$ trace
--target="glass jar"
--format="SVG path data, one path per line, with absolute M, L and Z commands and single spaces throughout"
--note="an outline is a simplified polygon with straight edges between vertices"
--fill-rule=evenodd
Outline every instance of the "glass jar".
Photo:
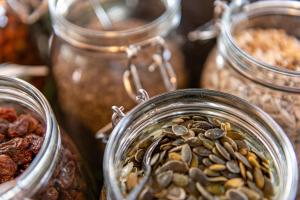
M 52 41 L 51 50 L 51 57 L 53 68 L 53 74 L 57 84 L 58 98 L 62 109 L 68 118 L 79 122 L 93 132 L 110 122 L 112 102 L 124 105 L 129 108 L 135 105 L 135 94 L 138 89 L 145 88 L 153 95 L 166 91 L 173 90 L 177 87 L 185 87 L 185 73 L 183 69 L 183 57 L 174 33 L 180 19 L 180 0 L 103 1 L 98 5 L 97 1 L 85 1 L 77 0 L 66 2 L 51 0 L 49 5 L 55 34 Z M 104 16 L 108 15 L 112 26 L 105 25 L 102 11 L 104 7 Z M 98 9 L 101 16 L 97 15 Z M 78 13 L 82 13 L 79 18 Z
M 3 77 L 0 77 L 0 100 L 2 108 L 6 106 L 11 107 L 21 114 L 30 114 L 40 121 L 45 127 L 43 142 L 37 154 L 26 169 L 13 180 L 5 182 L 0 185 L 0 199 L 86 199 L 96 199 L 97 195 L 95 193 L 94 185 L 84 165 L 76 148 L 71 140 L 65 134 L 61 133 L 51 108 L 46 100 L 40 92 L 31 85 L 21 80 Z M 6 155 L 2 153 L 6 147 L 7 143 L 0 143 L 1 149 L 1 156 Z M 18 143 L 10 148 L 18 148 L 20 144 Z M 16 151 L 11 155 L 16 155 Z M 2 117 L 0 122 L 3 123 Z M 3 163 L 0 164 L 3 168 Z
M 251 28 L 272 28 L 285 30 L 288 34 L 300 38 L 300 33 L 294 28 L 300 26 L 300 3 L 293 1 L 262 1 L 254 3 L 242 5 L 233 3 L 226 8 L 221 21 L 221 31 L 218 40 L 218 45 L 216 50 L 212 52 L 207 61 L 202 76 L 201 86 L 205 88 L 217 90 L 233 94 L 245 99 L 258 106 L 271 115 L 282 127 L 288 135 L 294 146 L 299 162 L 300 156 L 300 112 L 300 92 L 299 88 L 300 80 L 300 73 L 296 71 L 270 65 L 256 59 L 241 49 L 234 39 L 234 35 L 239 31 L 245 30 Z
M 132 143 L 136 141 L 141 135 L 146 127 L 157 124 L 162 121 L 181 115 L 187 115 L 194 114 L 202 116 L 216 117 L 217 119 L 224 120 L 241 128 L 246 134 L 246 140 L 255 147 L 259 151 L 264 152 L 273 162 L 273 168 L 274 182 L 276 189 L 276 194 L 273 199 L 294 199 L 297 191 L 298 171 L 296 157 L 291 144 L 287 137 L 279 126 L 268 115 L 258 108 L 239 98 L 231 95 L 214 91 L 195 89 L 187 89 L 168 93 L 155 97 L 145 101 L 133 109 L 125 116 L 119 113 L 118 116 L 123 116 L 114 129 L 109 139 L 105 153 L 103 165 L 106 189 L 106 199 L 123 199 L 119 183 L 120 171 L 122 165 L 124 161 L 124 152 L 126 152 Z

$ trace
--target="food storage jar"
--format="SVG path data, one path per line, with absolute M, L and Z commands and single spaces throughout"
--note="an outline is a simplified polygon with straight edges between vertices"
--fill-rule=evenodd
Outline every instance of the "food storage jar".
M 30 28 L 27 24 L 23 23 L 11 8 L 6 1 L 0 1 L 0 43 L 1 47 L 0 52 L 0 63 L 8 62 L 13 63 L 27 65 L 34 65 L 41 64 L 41 60 L 39 54 L 36 44 L 33 39 L 31 33 Z
M 146 88 L 150 94 L 156 94 L 166 91 L 173 90 L 178 87 L 184 87 L 184 81 L 183 57 L 179 47 L 180 42 L 176 39 L 174 31 L 180 20 L 180 0 L 122 1 L 82 1 L 78 0 L 69 2 L 55 0 L 51 0 L 49 4 L 53 23 L 54 35 L 51 45 L 51 58 L 53 69 L 53 74 L 57 84 L 58 99 L 62 109 L 67 118 L 80 123 L 93 132 L 110 122 L 112 102 L 125 105 L 129 108 L 135 105 L 134 97 L 137 89 Z
M 1 124 L 0 160 L 1 170 L 0 175 L 1 179 L 0 190 L 0 199 L 93 199 L 97 197 L 95 191 L 93 182 L 90 178 L 89 174 L 82 161 L 79 153 L 71 140 L 65 134 L 61 133 L 51 108 L 46 100 L 40 92 L 31 85 L 18 79 L 9 78 L 0 76 L 0 98 L 1 106 L 0 110 Z M 8 124 L 8 130 L 4 127 Z
M 144 92 L 140 93 L 138 97 L 143 102 L 133 109 L 126 115 L 122 112 L 117 107 L 113 107 L 114 110 L 113 121 L 116 125 L 109 139 L 106 150 L 103 164 L 104 168 L 105 185 L 106 187 L 103 193 L 107 199 L 123 199 L 121 184 L 118 182 L 121 175 L 121 167 L 127 159 L 124 157 L 130 145 L 140 139 L 143 134 L 150 133 L 142 131 L 146 128 L 157 125 L 164 120 L 180 116 L 191 115 L 196 115 L 205 116 L 228 122 L 237 126 L 244 131 L 246 140 L 258 151 L 263 152 L 271 161 L 275 187 L 275 194 L 274 199 L 294 199 L 297 191 L 298 170 L 295 153 L 289 140 L 277 123 L 267 114 L 260 109 L 239 98 L 232 95 L 215 91 L 200 89 L 187 89 L 167 93 L 148 99 Z M 127 197 L 129 199 L 139 188 L 138 184 Z M 157 134 L 162 134 L 162 132 L 157 131 Z M 153 128 L 154 133 L 157 129 Z M 141 184 L 144 181 L 140 180 Z
M 256 56 L 261 56 L 262 60 L 253 56 L 240 46 L 237 39 L 235 40 L 237 34 L 243 31 L 248 35 L 244 37 L 246 41 L 252 38 L 251 33 L 247 32 L 250 29 L 254 30 L 267 31 L 271 29 L 285 32 L 284 37 L 287 34 L 296 38 L 300 36 L 297 28 L 300 24 L 299 16 L 300 14 L 300 3 L 293 1 L 262 1 L 254 3 L 239 5 L 236 2 L 226 6 L 222 17 L 218 24 L 220 32 L 218 38 L 218 44 L 216 49 L 212 52 L 207 60 L 202 76 L 201 87 L 227 92 L 238 96 L 245 99 L 258 106 L 271 115 L 282 127 L 288 135 L 292 142 L 297 153 L 298 160 L 299 160 L 300 144 L 300 136 L 299 127 L 300 127 L 299 80 L 300 72 L 287 67 L 278 66 L 268 62 L 273 60 L 279 58 L 276 62 L 281 62 L 282 66 L 290 61 L 279 53 L 268 53 L 268 48 L 278 51 L 284 48 L 286 52 L 284 54 L 295 58 L 292 65 L 297 65 L 297 53 L 287 50 L 292 48 L 286 45 L 291 44 L 285 38 L 271 35 L 253 38 L 254 45 L 249 44 L 249 48 L 254 48 L 257 44 L 262 50 L 256 52 Z M 298 42 L 294 38 L 295 45 Z M 280 41 L 285 44 L 277 44 Z M 263 44 L 259 44 L 265 41 L 267 41 Z M 246 42 L 241 45 L 248 44 Z

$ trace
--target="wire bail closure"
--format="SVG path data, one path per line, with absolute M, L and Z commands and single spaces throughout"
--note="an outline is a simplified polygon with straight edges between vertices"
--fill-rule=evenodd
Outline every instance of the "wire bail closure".
M 112 118 L 112 122 L 108 124 L 97 132 L 95 137 L 100 140 L 105 144 L 107 143 L 109 139 L 109 135 L 108 132 L 112 130 L 119 122 L 122 118 L 126 116 L 125 112 L 124 114 L 124 110 L 125 110 L 123 106 L 118 107 L 116 106 L 112 106 L 112 113 L 113 111 Z M 139 89 L 136 96 L 136 100 L 138 103 L 142 103 L 149 100 L 149 96 L 145 89 Z
M 125 89 L 127 93 L 132 99 L 136 101 L 136 96 L 138 95 L 138 91 L 143 88 L 142 82 L 138 73 L 137 66 L 133 63 L 138 57 L 139 52 L 144 49 L 150 47 L 158 47 L 158 52 L 152 55 L 152 63 L 148 67 L 149 72 L 153 72 L 158 68 L 160 72 L 164 85 L 167 91 L 172 91 L 176 90 L 177 86 L 177 80 L 175 72 L 172 66 L 169 61 L 171 57 L 171 53 L 167 47 L 165 40 L 161 37 L 155 37 L 137 44 L 131 45 L 128 48 L 126 52 L 127 53 L 128 61 L 127 69 L 123 75 L 123 82 Z

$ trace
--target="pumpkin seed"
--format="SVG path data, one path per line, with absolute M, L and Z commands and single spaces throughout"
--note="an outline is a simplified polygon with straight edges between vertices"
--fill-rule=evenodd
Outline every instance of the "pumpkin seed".
M 173 178 L 173 171 L 169 170 L 170 171 L 163 172 L 157 175 L 156 178 L 157 182 L 160 186 L 164 188 L 168 186 L 171 182 Z
M 236 152 L 234 153 L 236 158 L 242 162 L 245 166 L 251 169 L 252 169 L 252 167 L 247 159 L 242 155 L 238 152 Z
M 181 152 L 181 156 L 183 161 L 187 163 L 189 166 L 192 159 L 192 152 L 190 146 L 188 144 L 184 144 L 186 145 L 183 145 Z
M 172 127 L 172 131 L 173 131 L 175 135 L 180 136 L 182 136 L 188 133 L 188 129 L 184 126 L 180 125 L 173 125 Z
M 180 187 L 186 187 L 188 184 L 188 177 L 185 175 L 177 173 L 174 173 L 173 178 L 173 183 L 176 185 Z
M 208 169 L 215 171 L 222 171 L 226 169 L 226 166 L 222 164 L 215 164 L 211 165 Z
M 227 191 L 226 192 L 226 196 L 228 199 L 241 200 L 248 200 L 248 198 L 244 193 L 239 190 L 235 189 L 231 189 Z
M 159 159 L 160 155 L 161 154 L 157 153 L 156 154 L 155 153 L 151 159 L 150 164 L 152 166 L 156 164 Z
M 264 186 L 264 177 L 262 172 L 260 168 L 256 167 L 255 166 L 254 171 L 253 173 L 255 182 L 258 187 L 258 188 L 262 189 Z
M 212 140 L 216 140 L 221 138 L 225 135 L 225 131 L 221 130 L 223 129 L 216 128 L 212 128 L 214 129 L 208 129 L 205 133 L 204 135 L 206 135 L 204 136 Z
M 170 188 L 169 187 L 167 194 L 167 196 L 166 197 L 171 200 L 184 200 L 186 197 L 186 193 L 184 189 L 179 187 L 174 186 Z
M 197 191 L 198 190 L 205 199 L 210 200 L 214 200 L 214 197 L 206 190 L 205 189 L 198 181 L 196 184 Z
M 188 165 L 187 167 L 186 163 L 176 160 L 171 160 L 167 162 L 159 168 L 160 169 L 156 171 L 156 174 L 164 171 L 171 170 L 174 172 L 183 173 L 187 172 L 188 170 Z
M 230 155 L 227 151 L 221 144 L 217 143 L 215 144 L 218 151 L 226 160 L 231 160 Z
M 225 161 L 219 157 L 215 155 L 211 154 L 208 156 L 211 161 L 217 164 L 225 164 Z
M 206 182 L 207 176 L 198 168 L 190 168 L 189 171 L 189 176 L 192 180 L 196 181 L 200 181 L 199 182 L 204 184 Z
M 212 152 L 206 148 L 202 147 L 204 146 L 201 146 L 193 148 L 193 152 L 198 155 L 201 156 L 206 157 L 212 154 Z
M 227 161 L 226 164 L 226 166 L 228 170 L 229 171 L 233 173 L 240 173 L 240 169 L 236 161 L 232 160 L 231 161 Z
M 228 180 L 225 184 L 225 188 L 238 188 L 243 186 L 244 184 L 244 180 L 241 178 L 235 178 Z

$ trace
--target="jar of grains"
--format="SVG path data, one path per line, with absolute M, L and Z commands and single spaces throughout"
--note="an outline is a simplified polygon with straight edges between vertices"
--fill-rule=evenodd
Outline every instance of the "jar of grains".
M 135 105 L 135 96 L 137 89 L 146 88 L 152 95 L 176 89 L 176 87 L 184 87 L 185 82 L 183 64 L 183 57 L 173 30 L 177 27 L 180 19 L 180 0 L 137 0 L 122 1 L 118 0 L 98 2 L 94 0 L 88 1 L 75 0 L 66 2 L 66 1 L 51 0 L 49 5 L 55 33 L 51 48 L 51 53 L 54 77 L 57 83 L 58 99 L 62 109 L 67 118 L 80 123 L 93 133 L 111 121 L 111 107 L 113 102 L 119 105 L 124 105 L 129 108 Z
M 187 89 L 164 94 L 148 100 L 144 92 L 139 93 L 139 99 L 145 101 L 136 107 L 127 115 L 121 112 L 119 108 L 114 107 L 113 122 L 118 122 L 113 131 L 108 142 L 104 158 L 104 174 L 106 187 L 102 195 L 109 199 L 159 199 L 182 200 L 187 199 L 191 200 L 198 199 L 258 199 L 294 199 L 297 191 L 298 171 L 295 153 L 289 140 L 280 127 L 275 123 L 271 117 L 258 108 L 237 97 L 227 94 L 214 91 L 195 89 Z
M 300 27 L 300 2 L 290 1 L 262 1 L 254 3 L 241 5 L 233 2 L 228 6 L 224 6 L 224 12 L 219 24 L 220 32 L 218 39 L 217 49 L 211 53 L 206 63 L 202 76 L 201 87 L 217 90 L 233 94 L 245 99 L 258 106 L 271 115 L 283 128 L 291 140 L 296 150 L 299 162 L 300 156 L 300 52 L 300 32 L 296 27 Z
M 84 166 L 79 154 L 72 141 L 65 134 L 61 134 L 55 118 L 49 105 L 46 100 L 39 91 L 29 84 L 20 80 L 8 78 L 0 77 L 0 162 L 0 199 L 54 199 L 93 199 L 97 196 L 88 172 Z

